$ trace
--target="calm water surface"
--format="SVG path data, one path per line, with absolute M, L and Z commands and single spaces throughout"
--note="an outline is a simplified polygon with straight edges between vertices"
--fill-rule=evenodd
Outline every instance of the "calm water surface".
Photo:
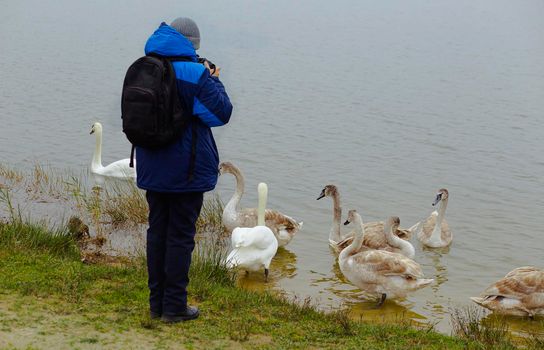
M 236 109 L 228 126 L 214 130 L 222 158 L 238 165 L 246 175 L 247 191 L 242 203 L 246 206 L 255 206 L 257 182 L 266 181 L 270 189 L 269 205 L 305 222 L 303 230 L 274 260 L 272 286 L 302 297 L 310 296 L 326 309 L 347 303 L 357 317 L 373 319 L 409 317 L 423 323 L 436 323 L 439 330 L 449 332 L 449 308 L 469 305 L 469 298 L 517 266 L 530 265 L 544 266 L 543 250 L 544 134 L 544 4 L 541 0 L 413 1 L 209 1 L 185 5 L 178 1 L 110 1 L 78 2 L 65 0 L 56 2 L 26 1 L 0 2 L 0 119 L 0 162 L 25 169 L 38 162 L 60 168 L 85 169 L 90 163 L 95 138 L 87 135 L 94 120 L 104 123 L 104 163 L 127 157 L 131 149 L 120 129 L 120 93 L 125 70 L 142 53 L 145 40 L 161 21 L 185 15 L 195 18 L 202 32 L 201 53 L 222 67 L 222 77 Z M 339 186 L 345 211 L 356 208 L 367 222 L 397 214 L 406 227 L 429 214 L 436 189 L 446 186 L 451 194 L 446 217 L 456 237 L 448 251 L 423 250 L 414 239 L 417 257 L 426 275 L 436 279 L 434 285 L 376 311 L 360 300 L 360 291 L 344 281 L 326 242 L 332 218 L 332 201 L 315 199 L 326 183 Z M 234 178 L 222 177 L 216 190 L 226 202 L 234 190 Z M 264 288 L 259 275 L 240 281 L 252 288 Z M 535 326 L 529 321 L 511 320 L 514 329 Z

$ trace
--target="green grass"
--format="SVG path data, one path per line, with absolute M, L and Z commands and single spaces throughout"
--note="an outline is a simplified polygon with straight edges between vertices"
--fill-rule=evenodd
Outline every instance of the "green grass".
M 197 320 L 171 326 L 149 319 L 145 264 L 141 258 L 122 266 L 87 265 L 80 262 L 72 238 L 61 231 L 52 233 L 51 244 L 42 237 L 48 232 L 39 226 L 17 223 L 3 223 L 0 229 L 0 295 L 13 296 L 24 302 L 11 308 L 23 320 L 27 317 L 40 324 L 36 319 L 61 319 L 69 321 L 48 321 L 41 335 L 58 332 L 68 336 L 80 327 L 91 327 L 96 334 L 80 337 L 79 344 L 104 344 L 103 336 L 113 334 L 123 340 L 123 334 L 134 334 L 134 340 L 143 337 L 152 343 L 151 347 L 167 347 L 176 344 L 189 348 L 201 348 L 207 343 L 219 348 L 250 348 L 275 349 L 296 348 L 437 349 L 450 348 L 457 349 L 474 348 L 471 341 L 453 338 L 430 331 L 417 330 L 407 325 L 372 325 L 351 320 L 346 311 L 341 310 L 327 314 L 316 310 L 310 301 L 297 304 L 271 293 L 256 293 L 236 287 L 235 277 L 222 263 L 223 256 L 211 241 L 195 251 L 190 273 L 191 280 L 189 291 L 191 302 L 199 305 L 203 315 Z M 20 324 L 9 325 L 10 332 L 17 331 Z M 52 324 L 56 325 L 52 331 L 44 331 Z M 6 323 L 0 311 L 0 324 Z M 39 342 L 24 345 L 39 347 Z M 33 310 L 30 314 L 23 310 Z
M 52 230 L 45 228 L 44 224 L 36 223 L 23 223 L 20 218 L 16 218 L 8 223 L 0 222 L 0 245 L 3 250 L 14 250 L 16 253 L 22 249 L 38 253 L 42 252 L 52 256 L 60 256 L 69 257 L 75 260 L 79 259 L 79 250 L 71 234 L 64 228 Z

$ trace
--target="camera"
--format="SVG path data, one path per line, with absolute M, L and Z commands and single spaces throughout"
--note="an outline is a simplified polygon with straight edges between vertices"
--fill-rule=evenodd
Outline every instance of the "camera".
M 204 64 L 204 62 L 207 62 L 211 70 L 215 71 L 216 67 L 214 63 L 213 63 L 209 60 L 203 57 L 197 56 L 197 59 L 198 63 Z

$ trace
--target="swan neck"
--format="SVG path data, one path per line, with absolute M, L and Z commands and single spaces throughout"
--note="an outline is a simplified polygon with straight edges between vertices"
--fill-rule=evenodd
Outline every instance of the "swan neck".
M 397 230 L 391 226 L 387 226 L 389 227 L 385 227 L 385 234 L 388 244 L 393 247 L 400 249 L 403 255 L 411 258 L 415 256 L 415 249 L 411 243 L 398 237 L 393 231 Z
M 260 183 L 258 187 L 258 216 L 257 225 L 260 226 L 265 226 L 265 210 L 267 199 L 267 188 L 266 184 L 262 183 Z
M 355 235 L 353 240 L 351 244 L 343 250 L 340 255 L 339 260 L 351 255 L 360 249 L 362 245 L 364 236 L 364 228 L 362 220 L 360 215 L 356 215 L 354 222 L 355 226 Z
M 437 222 L 442 222 L 447 206 L 448 200 L 447 198 L 440 202 L 440 209 L 439 207 Z
M 329 240 L 337 242 L 341 241 L 341 223 L 342 209 L 340 203 L 340 197 L 338 193 L 333 194 L 333 221 L 330 232 L 329 236 Z
M 236 182 L 236 189 L 233 195 L 227 204 L 225 208 L 225 211 L 231 211 L 235 212 L 239 211 L 239 204 L 244 192 L 245 184 L 243 176 L 240 171 L 233 171 L 232 174 L 235 178 Z
M 438 213 L 436 221 L 436 224 L 434 228 L 431 236 L 431 240 L 437 240 L 441 239 L 441 228 L 445 213 L 447 205 L 448 199 L 447 199 L 440 201 L 440 208 L 438 209 Z
M 92 168 L 96 169 L 102 167 L 101 156 L 102 137 L 102 133 L 101 130 L 97 130 L 96 132 L 95 130 L 95 148 L 92 161 Z

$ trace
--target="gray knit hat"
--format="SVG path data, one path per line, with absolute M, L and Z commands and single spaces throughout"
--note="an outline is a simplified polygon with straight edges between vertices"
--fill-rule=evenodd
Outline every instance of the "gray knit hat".
M 174 20 L 170 25 L 172 27 L 187 38 L 192 43 L 195 50 L 199 49 L 200 45 L 200 34 L 199 29 L 196 23 L 192 19 L 185 17 L 179 17 Z

